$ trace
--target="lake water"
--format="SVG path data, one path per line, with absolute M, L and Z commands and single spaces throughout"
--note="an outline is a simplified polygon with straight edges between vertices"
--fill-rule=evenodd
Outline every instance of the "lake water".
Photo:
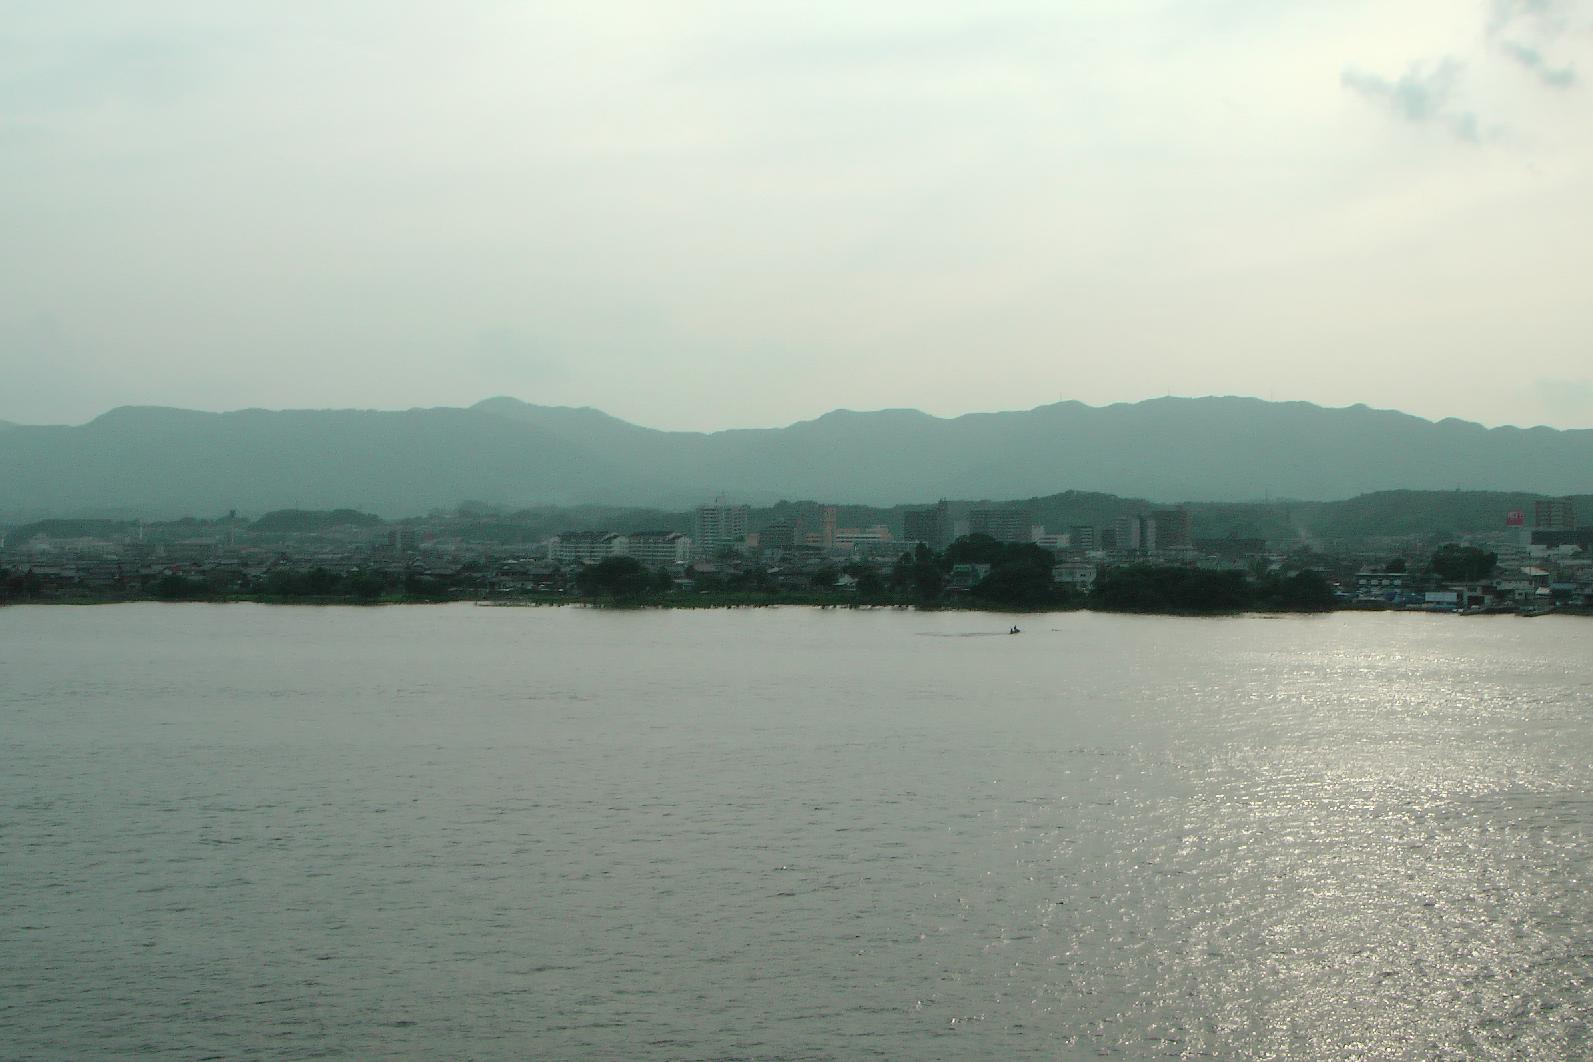
M 1593 621 L 1377 614 L 1201 620 L 1073 614 L 1011 618 L 990 614 L 795 609 L 653 612 L 451 606 L 362 609 L 138 604 L 0 609 L 0 1055 L 22 1057 L 918 1058 L 1231 1057 L 1587 1058 L 1593 1017 Z

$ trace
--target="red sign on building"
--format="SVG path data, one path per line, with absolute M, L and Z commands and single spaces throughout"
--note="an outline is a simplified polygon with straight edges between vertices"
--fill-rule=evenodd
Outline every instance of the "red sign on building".
M 1524 512 L 1519 510 L 1507 512 L 1506 522 L 1507 526 L 1525 526 L 1525 521 Z

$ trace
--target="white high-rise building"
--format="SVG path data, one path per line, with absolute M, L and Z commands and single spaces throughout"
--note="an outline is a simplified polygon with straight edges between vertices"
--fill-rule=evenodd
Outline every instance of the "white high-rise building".
M 697 507 L 695 515 L 693 542 L 699 555 L 711 556 L 728 546 L 739 546 L 744 542 L 748 529 L 750 507 L 745 505 L 727 505 L 720 499 L 714 503 Z

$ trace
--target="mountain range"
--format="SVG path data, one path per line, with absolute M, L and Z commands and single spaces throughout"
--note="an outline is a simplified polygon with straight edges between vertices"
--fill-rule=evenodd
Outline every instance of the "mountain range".
M 1383 490 L 1505 490 L 1557 495 L 1593 491 L 1593 430 L 1493 428 L 1453 419 L 1434 422 L 1399 412 L 1231 397 L 1159 399 L 1100 407 L 1066 401 L 1029 410 L 938 418 L 915 410 L 837 411 L 783 428 L 674 433 L 637 426 L 590 408 L 540 406 L 496 397 L 467 408 L 439 407 L 403 411 L 299 410 L 208 413 L 160 407 L 119 407 L 82 426 L 7 426 L 0 433 L 0 517 L 108 515 L 173 516 L 348 506 L 388 516 L 410 515 L 471 500 L 506 506 L 608 504 L 684 509 L 718 496 L 760 505 L 784 498 L 887 506 L 942 498 L 1022 499 L 1068 490 L 1113 492 L 1162 502 L 1255 500 L 1268 496 L 1327 501 Z

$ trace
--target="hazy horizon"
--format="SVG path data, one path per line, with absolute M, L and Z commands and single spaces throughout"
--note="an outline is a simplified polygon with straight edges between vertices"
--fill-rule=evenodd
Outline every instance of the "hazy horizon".
M 836 408 L 914 407 L 936 415 L 1215 393 L 1382 407 L 1491 424 L 1593 427 L 1586 276 L 1593 274 L 1593 133 L 1586 73 L 1593 50 L 1593 0 L 1424 0 L 1167 5 L 1147 2 L 818 3 L 560 6 L 474 2 L 440 8 L 351 0 L 316 6 L 81 3 L 9 6 L 0 44 L 0 380 L 0 420 L 76 424 L 122 404 L 208 409 L 465 405 L 492 393 L 601 409 L 630 422 L 677 430 L 791 423 Z
M 1235 399 L 1276 404 L 1303 404 L 1325 409 L 1366 408 L 1377 412 L 1396 413 L 1436 423 L 1446 420 L 1459 420 L 1489 428 L 1548 428 L 1558 431 L 1591 429 L 1544 424 L 1512 423 L 1490 423 L 1452 416 L 1428 416 L 1406 410 L 1360 402 L 1329 404 L 1300 399 L 1233 394 L 1184 395 L 1153 395 L 1140 399 L 1094 403 L 1065 398 L 1021 408 L 1003 409 L 973 409 L 944 413 L 900 405 L 866 408 L 834 407 L 778 423 L 735 422 L 703 427 L 681 427 L 649 423 L 622 417 L 593 403 L 538 402 L 512 395 L 490 395 L 458 404 L 437 403 L 402 406 L 328 405 L 282 407 L 246 406 L 230 408 L 200 408 L 155 402 L 118 404 L 76 422 L 24 421 L 0 417 L 0 422 L 15 427 L 81 427 L 119 409 L 164 409 L 217 415 L 259 410 L 274 412 L 398 412 L 444 408 L 467 409 L 488 401 L 507 400 L 548 408 L 587 409 L 613 416 L 637 427 L 660 431 L 714 434 L 727 431 L 780 429 L 811 422 L 835 413 L 866 414 L 894 412 L 919 413 L 938 420 L 954 420 L 960 417 L 1030 412 L 1043 407 L 1073 402 L 1096 410 L 1166 400 L 1197 401 L 1216 399 Z

